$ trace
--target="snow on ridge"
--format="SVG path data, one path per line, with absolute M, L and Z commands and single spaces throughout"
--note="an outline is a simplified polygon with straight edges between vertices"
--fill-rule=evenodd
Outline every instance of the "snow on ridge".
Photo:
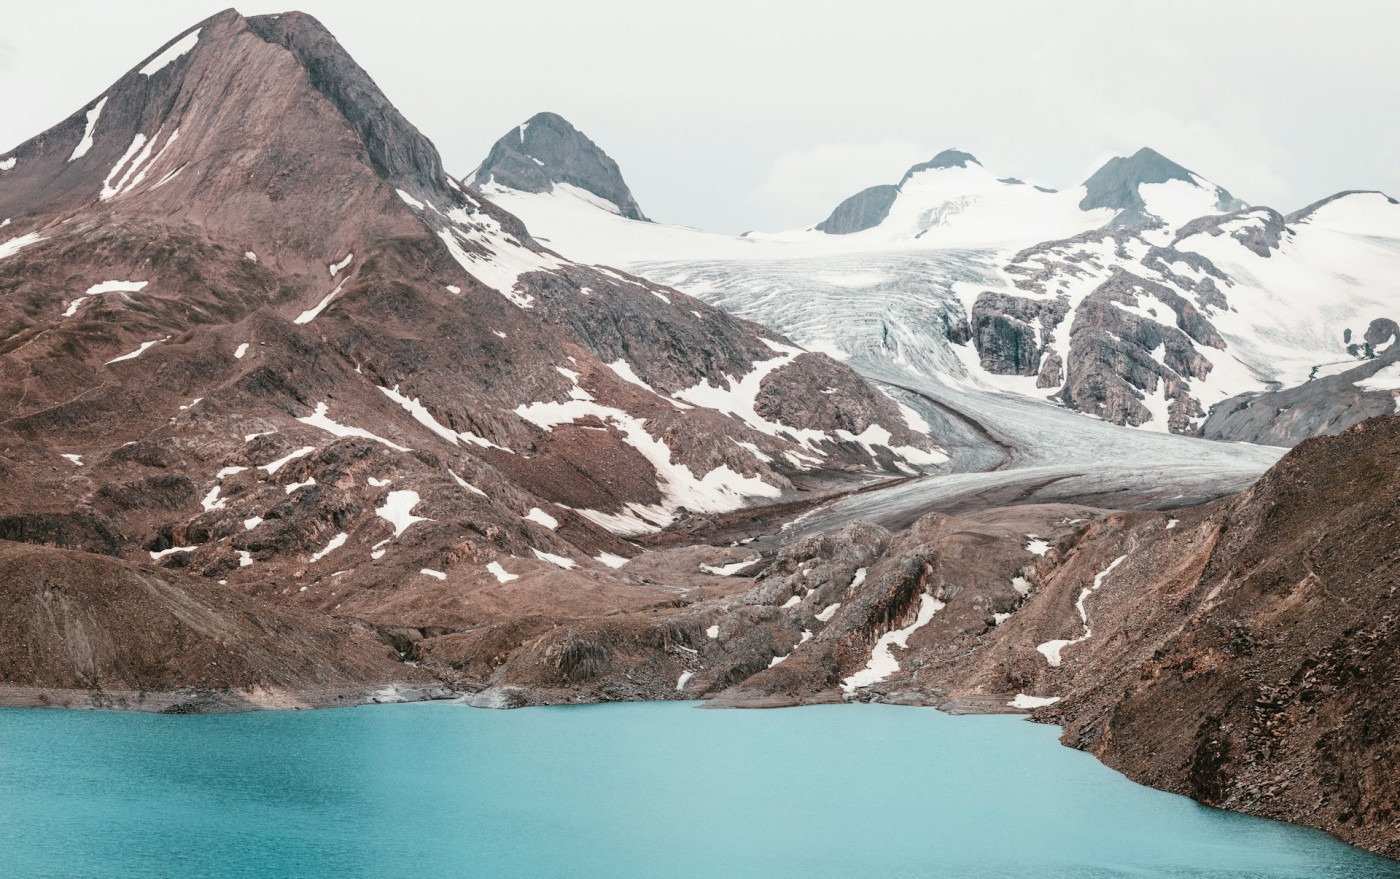
M 841 685 L 844 692 L 851 693 L 860 688 L 867 687 L 885 680 L 899 670 L 900 666 L 890 650 L 894 646 L 907 649 L 908 638 L 916 631 L 926 625 L 936 613 L 944 608 L 946 604 L 923 592 L 920 596 L 920 605 L 915 621 L 903 629 L 893 630 L 882 635 L 872 650 L 872 655 L 865 668 L 846 678 Z
M 357 437 L 376 441 L 396 451 L 407 452 L 411 450 L 361 428 L 347 426 L 334 421 L 327 416 L 328 408 L 326 402 L 319 402 L 313 415 L 296 419 L 301 423 L 318 428 L 339 437 Z
M 174 131 L 153 161 L 147 164 L 151 157 L 151 153 L 163 130 L 163 126 L 149 141 L 143 133 L 137 133 L 128 149 L 112 168 L 104 180 L 99 198 L 105 201 L 132 190 L 143 181 L 149 168 L 155 166 L 163 154 L 179 136 L 179 129 Z M 114 185 L 112 181 L 119 173 L 121 176 Z
M 36 233 L 30 233 L 0 243 L 0 260 L 19 252 L 23 248 L 46 239 Z
M 326 296 L 313 308 L 303 312 L 295 319 L 293 323 L 301 325 L 308 324 L 321 314 L 324 310 L 341 291 L 344 285 L 343 280 Z
M 380 386 L 379 390 L 409 413 L 416 421 L 453 445 L 465 442 L 485 448 L 491 448 L 506 452 L 513 453 L 511 449 L 494 443 L 469 431 L 463 432 L 455 431 L 437 421 L 418 398 L 409 398 L 401 393 L 397 384 L 393 389 Z
M 135 350 L 108 361 L 103 365 L 110 365 L 116 363 L 134 359 L 140 356 L 147 350 L 153 346 L 162 342 L 170 340 L 171 336 L 167 336 L 161 339 L 144 342 Z
M 86 124 L 84 134 L 67 161 L 71 162 L 87 154 L 94 144 L 93 136 L 96 125 L 108 99 L 105 95 L 86 113 Z
M 163 69 L 180 57 L 188 53 L 197 44 L 202 28 L 198 28 L 178 40 L 154 57 L 138 71 L 141 75 L 149 77 Z
M 340 532 L 329 541 L 326 546 L 312 555 L 309 560 L 309 563 L 314 564 L 345 544 L 348 539 L 348 534 L 345 532 Z
M 468 482 L 454 471 L 450 469 L 448 471 L 458 486 L 464 488 L 477 495 L 483 497 L 487 497 L 486 493 L 474 485 Z
M 576 568 L 577 564 L 573 559 L 532 548 L 532 553 L 539 559 L 550 563 L 563 569 L 568 570 Z
M 62 317 L 71 317 L 75 315 L 79 307 L 89 298 L 111 292 L 129 293 L 142 291 L 149 283 L 148 281 L 130 281 L 110 280 L 93 285 L 81 296 L 74 299 L 63 313 Z
M 619 409 L 576 397 L 562 402 L 539 402 L 521 405 L 514 411 L 522 418 L 545 430 L 592 416 L 612 426 L 622 434 L 623 439 L 652 464 L 663 500 L 652 508 L 630 503 L 622 514 L 580 510 L 580 514 L 614 533 L 635 534 L 656 530 L 674 519 L 674 511 L 681 506 L 700 512 L 724 512 L 739 508 L 754 497 L 777 498 L 782 491 L 756 477 L 745 476 L 722 464 L 698 478 L 687 465 L 674 462 L 671 450 L 663 440 L 652 437 L 645 428 L 646 421 Z
M 1061 651 L 1066 647 L 1081 643 L 1091 637 L 1092 630 L 1088 623 L 1085 602 L 1087 598 L 1101 587 L 1106 577 L 1120 565 L 1129 556 L 1123 555 L 1118 557 L 1104 569 L 1095 575 L 1092 585 L 1082 590 L 1076 603 L 1077 610 L 1084 628 L 1084 633 L 1076 639 L 1058 639 L 1045 642 L 1037 646 L 1036 650 L 1042 654 L 1051 667 L 1059 667 L 1061 663 Z
M 264 465 L 260 465 L 259 468 L 267 472 L 269 476 L 274 475 L 283 467 L 291 461 L 308 455 L 315 451 L 315 447 L 308 446 L 296 450 L 283 457 Z

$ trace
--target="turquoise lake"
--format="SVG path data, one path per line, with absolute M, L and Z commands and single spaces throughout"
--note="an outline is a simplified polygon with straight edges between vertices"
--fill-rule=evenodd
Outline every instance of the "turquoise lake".
M 1221 812 L 1129 782 L 1089 756 L 1058 745 L 1058 730 L 1012 717 L 950 717 L 928 709 L 857 705 L 759 711 L 697 710 L 691 702 L 491 711 L 433 703 L 217 716 L 160 716 L 123 713 L 0 709 L 0 876 L 27 877 L 724 877 L 1065 877 L 1400 877 L 1400 864 L 1364 854 L 1317 832 Z

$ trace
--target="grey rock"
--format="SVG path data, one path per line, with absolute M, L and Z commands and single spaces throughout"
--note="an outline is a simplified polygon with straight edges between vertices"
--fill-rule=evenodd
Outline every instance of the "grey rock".
M 1083 210 L 1107 208 L 1117 211 L 1116 215 L 1109 225 L 1115 227 L 1133 227 L 1152 223 L 1156 218 L 1149 214 L 1139 191 L 1139 186 L 1178 180 L 1193 182 L 1192 172 L 1150 148 L 1145 147 L 1130 157 L 1114 157 L 1085 181 L 1086 194 L 1078 206 Z M 1237 211 L 1246 206 L 1222 187 L 1216 187 L 1216 207 L 1222 211 Z
M 899 186 L 885 184 L 867 188 L 841 202 L 827 219 L 817 225 L 817 230 L 830 234 L 850 234 L 877 226 L 886 218 L 899 192 Z
M 1393 392 L 1368 390 L 1357 387 L 1355 383 L 1400 360 L 1400 348 L 1392 347 L 1381 357 L 1361 362 L 1355 367 L 1339 374 L 1316 379 L 1294 387 L 1257 394 L 1244 394 L 1229 398 L 1215 405 L 1202 425 L 1200 435 L 1210 439 L 1292 447 L 1309 438 L 1337 434 L 1371 417 L 1397 412 Z M 1373 330 L 1378 324 L 1394 326 L 1394 322 L 1383 318 L 1371 324 Z
M 471 187 L 478 190 L 489 181 L 524 192 L 539 193 L 552 191 L 555 184 L 564 183 L 581 188 L 615 205 L 622 216 L 636 220 L 647 220 L 624 180 L 617 163 L 596 144 L 562 117 L 553 113 L 541 112 L 498 139 L 485 160 L 470 177 Z

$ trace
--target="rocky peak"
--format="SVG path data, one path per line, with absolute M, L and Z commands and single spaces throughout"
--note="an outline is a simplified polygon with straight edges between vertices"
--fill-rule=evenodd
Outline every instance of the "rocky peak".
M 877 226 L 886 218 L 904 184 L 922 171 L 968 167 L 974 165 L 981 167 L 981 163 L 971 154 L 955 149 L 948 149 L 937 154 L 931 160 L 914 165 L 904 174 L 899 185 L 886 184 L 869 187 L 842 201 L 827 219 L 816 225 L 816 230 L 830 234 L 850 234 Z
M 617 163 L 595 143 L 561 116 L 543 111 L 507 133 L 496 142 L 485 160 L 471 175 L 471 186 L 478 190 L 490 183 L 524 192 L 540 193 L 553 191 L 556 184 L 566 184 L 580 188 L 610 203 L 621 216 L 636 220 L 647 220 L 625 182 Z
M 1107 208 L 1118 212 L 1109 225 L 1123 227 L 1151 224 L 1157 218 L 1146 203 L 1140 189 L 1143 185 L 1182 181 L 1204 189 L 1214 188 L 1216 210 L 1233 211 L 1246 207 L 1244 202 L 1149 147 L 1144 147 L 1130 157 L 1113 157 L 1084 182 L 1086 193 L 1079 206 L 1084 211 Z
M 940 152 L 929 161 L 917 164 L 908 169 L 901 181 L 901 186 L 911 178 L 924 171 L 968 167 L 973 164 L 981 168 L 981 164 L 972 154 L 955 149 L 948 149 Z

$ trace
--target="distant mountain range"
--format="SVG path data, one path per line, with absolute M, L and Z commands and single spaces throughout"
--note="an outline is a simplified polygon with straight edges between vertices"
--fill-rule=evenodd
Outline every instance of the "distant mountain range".
M 1247 205 L 1225 189 L 1146 147 L 1130 157 L 1113 158 L 1076 188 L 1060 191 L 993 174 L 968 152 L 949 149 L 909 169 L 898 184 L 872 187 L 843 200 L 826 219 L 807 229 L 731 237 L 626 220 L 627 211 L 598 193 L 620 192 L 635 205 L 618 172 L 583 184 L 524 190 L 487 175 L 477 184 L 562 251 L 593 262 L 624 266 L 791 333 L 800 343 L 850 357 L 871 341 L 828 309 L 821 318 L 801 313 L 801 290 L 825 284 L 833 256 L 867 254 L 884 264 L 924 265 L 935 252 L 953 268 L 907 320 L 923 329 L 897 337 L 881 330 L 891 358 L 899 347 L 937 348 L 948 353 L 924 371 L 937 379 L 1039 398 L 1117 424 L 1192 435 L 1286 445 L 1393 410 L 1400 379 L 1391 379 L 1400 270 L 1400 205 L 1380 192 L 1342 192 L 1290 214 Z M 888 296 L 876 271 L 868 284 L 849 283 L 847 302 Z M 774 297 L 767 262 L 782 261 L 789 296 Z M 580 151 L 607 159 L 586 137 L 569 128 Z M 538 175 L 559 177 L 543 154 L 533 159 Z

